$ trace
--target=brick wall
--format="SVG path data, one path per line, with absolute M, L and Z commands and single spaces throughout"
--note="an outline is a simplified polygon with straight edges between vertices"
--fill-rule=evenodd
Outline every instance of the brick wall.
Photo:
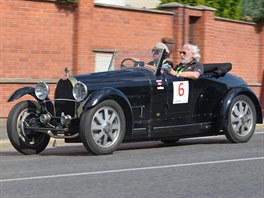
M 241 76 L 244 80 L 248 82 L 251 87 L 255 92 L 260 97 L 261 85 L 260 87 L 261 78 L 258 74 L 260 69 L 263 71 L 264 67 L 259 64 L 260 52 L 260 46 L 259 46 L 261 39 L 255 24 L 247 23 L 242 23 L 219 18 L 216 18 L 214 26 L 214 37 L 213 43 L 215 52 L 213 61 L 218 62 L 232 62 L 233 67 L 231 73 Z
M 67 65 L 72 65 L 72 47 L 73 43 L 72 39 L 73 35 L 73 12 L 74 8 L 71 6 L 58 6 L 57 4 L 44 2 L 30 1 L 5 1 L 1 1 L 0 14 L 1 26 L 0 30 L 1 42 L 1 59 L 0 78 L 58 78 L 57 74 Z
M 73 34 L 73 25 L 74 21 L 73 14 L 75 8 L 70 5 L 64 6 L 53 3 L 45 2 L 16 0 L 16 1 L 2 1 L 0 3 L 0 80 L 1 78 L 0 87 L 0 117 L 6 117 L 11 107 L 14 103 L 9 104 L 5 102 L 11 93 L 22 86 L 31 86 L 30 82 L 41 78 L 50 79 L 59 78 L 65 66 L 72 66 Z M 16 83 L 16 81 L 20 81 L 20 83 Z M 27 84 L 19 84 L 23 82 Z
M 139 10 L 131 10 L 115 8 L 113 7 L 97 6 L 94 11 L 94 28 L 93 47 L 101 49 L 114 49 L 122 51 L 128 50 L 136 52 L 134 55 L 140 59 L 146 56 L 152 56 L 150 51 L 155 43 L 163 38 L 173 38 L 173 18 L 171 13 L 154 12 L 146 12 Z M 150 52 L 147 54 L 143 53 Z
M 256 34 L 256 30 L 254 25 L 250 24 L 231 22 L 227 20 L 216 19 L 214 27 L 215 31 L 215 37 L 213 45 L 217 53 L 214 53 L 214 59 L 216 62 L 223 61 L 225 62 L 230 61 L 232 62 L 233 66 L 232 72 L 238 74 L 242 77 L 249 82 L 258 82 L 258 75 L 257 77 L 259 60 L 258 61 L 259 53 L 259 35 Z
M 168 38 L 176 43 L 171 46 L 174 51 L 173 55 L 174 63 L 178 62 L 178 51 L 182 44 L 188 41 L 190 17 L 198 17 L 194 29 L 194 43 L 200 47 L 202 56 L 202 62 L 233 62 L 232 72 L 244 78 L 259 96 L 262 80 L 264 50 L 263 44 L 264 32 L 263 27 L 252 23 L 245 23 L 218 18 L 214 16 L 215 9 L 201 8 L 197 9 L 189 7 L 174 6 L 163 8 L 163 11 L 152 11 L 99 4 L 94 5 L 93 0 L 80 0 L 79 5 L 61 4 L 49 1 L 21 0 L 1 0 L 0 5 L 0 117 L 6 117 L 10 109 L 17 101 L 9 104 L 5 102 L 13 91 L 23 86 L 34 86 L 35 82 L 42 79 L 49 82 L 52 94 L 56 82 L 64 73 L 65 66 L 69 66 L 73 74 L 94 71 L 95 49 L 116 49 L 122 51 L 135 51 L 135 57 L 141 58 L 151 55 L 142 53 L 151 49 L 155 43 L 163 38 Z
M 231 62 L 233 66 L 231 73 L 238 75 L 247 81 L 249 85 L 258 96 L 261 94 L 262 72 L 264 68 L 263 59 L 263 33 L 264 35 L 263 27 L 254 23 L 250 23 L 215 17 L 215 9 L 202 6 L 198 7 L 185 6 L 177 3 L 173 3 L 163 6 L 163 8 L 169 11 L 176 11 L 176 15 L 175 24 L 179 32 L 184 32 L 186 38 L 182 38 L 182 34 L 178 33 L 176 41 L 182 44 L 182 40 L 188 43 L 188 37 L 190 33 L 190 29 L 189 24 L 192 16 L 198 18 L 194 25 L 194 44 L 198 45 L 201 51 L 202 56 L 201 60 L 203 63 L 222 62 Z M 176 43 L 176 49 L 179 49 L 179 45 Z
M 0 3 L 0 87 L 0 117 L 6 117 L 11 107 L 14 103 L 6 103 L 7 99 L 13 91 L 23 86 L 30 86 L 32 81 L 35 79 L 55 79 L 60 78 L 65 66 L 72 66 L 73 56 L 72 58 L 73 42 L 73 26 L 74 20 L 73 16 L 75 8 L 71 5 L 61 5 L 49 2 L 29 1 L 18 0 L 12 1 L 2 1 Z M 20 83 L 15 83 L 16 81 L 20 81 Z

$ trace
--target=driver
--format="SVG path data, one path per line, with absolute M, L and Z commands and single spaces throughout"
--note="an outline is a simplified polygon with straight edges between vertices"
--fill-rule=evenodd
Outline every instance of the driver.
M 160 58 L 162 48 L 163 49 L 165 49 L 165 58 L 162 63 L 163 65 L 165 64 L 171 66 L 173 69 L 173 64 L 172 62 L 168 60 L 170 55 L 170 52 L 166 44 L 159 42 L 158 43 L 157 42 L 152 50 L 152 54 L 153 60 L 146 64 L 145 67 L 150 70 L 155 71 L 158 63 L 159 58 Z
M 180 56 L 181 60 L 180 64 L 176 65 L 176 67 L 172 69 L 173 68 L 167 67 L 163 67 L 168 73 L 174 76 L 187 78 L 196 80 L 197 79 L 203 74 L 204 70 L 204 69 L 203 65 L 199 62 L 201 55 L 200 55 L 198 46 L 190 44 L 185 44 L 182 48 L 180 52 Z

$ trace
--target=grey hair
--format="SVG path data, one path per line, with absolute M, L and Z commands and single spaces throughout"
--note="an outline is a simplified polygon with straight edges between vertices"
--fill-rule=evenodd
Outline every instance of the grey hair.
M 200 50 L 197 45 L 187 44 L 186 44 L 181 48 L 189 49 L 194 55 L 194 59 L 199 62 L 201 57 L 200 52 Z

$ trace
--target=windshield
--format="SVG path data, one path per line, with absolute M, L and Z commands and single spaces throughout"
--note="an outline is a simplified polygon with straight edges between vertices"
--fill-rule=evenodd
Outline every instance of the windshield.
M 97 72 L 102 71 L 109 71 L 118 70 L 124 68 L 133 68 L 140 67 L 153 71 L 153 73 L 156 73 L 158 67 L 161 60 L 163 56 L 162 55 L 163 50 L 161 49 L 151 49 L 149 50 L 144 52 L 135 50 L 134 52 L 124 51 L 114 51 L 110 57 L 109 55 L 108 61 L 105 61 L 105 65 L 101 65 L 99 64 L 103 62 L 98 60 L 96 64 L 96 68 Z

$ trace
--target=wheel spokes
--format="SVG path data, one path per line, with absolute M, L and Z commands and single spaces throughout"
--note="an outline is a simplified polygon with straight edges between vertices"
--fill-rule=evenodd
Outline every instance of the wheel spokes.
M 251 130 L 253 117 L 252 111 L 249 105 L 246 101 L 238 101 L 234 106 L 232 110 L 231 117 L 231 123 L 236 134 L 243 136 L 247 135 L 250 131 Z
M 237 116 L 237 118 L 240 114 L 240 112 L 238 106 L 234 106 L 233 115 Z
M 37 143 L 38 141 L 36 137 L 35 138 L 31 131 L 28 131 L 27 127 L 31 126 L 31 120 L 35 120 L 38 115 L 37 114 L 34 110 L 34 109 L 27 108 L 22 111 L 18 117 L 17 124 L 17 129 L 19 138 L 25 143 L 30 144 L 28 145 L 33 145 Z
M 103 114 L 100 112 L 98 112 L 95 116 L 96 120 L 97 120 L 99 125 L 102 125 L 104 122 Z
M 94 140 L 97 145 L 104 148 L 108 147 L 114 144 L 117 139 L 118 135 L 120 132 L 121 127 L 120 126 L 120 119 L 118 114 L 113 108 L 109 107 L 103 107 L 96 112 L 92 121 L 92 131 Z
M 102 137 L 106 134 L 102 131 L 100 132 L 99 133 L 94 135 L 94 138 L 96 141 L 97 142 L 101 141 Z
M 118 115 L 117 114 L 113 112 L 111 116 L 110 117 L 109 122 L 110 124 L 114 124 L 115 119 L 117 119 Z

